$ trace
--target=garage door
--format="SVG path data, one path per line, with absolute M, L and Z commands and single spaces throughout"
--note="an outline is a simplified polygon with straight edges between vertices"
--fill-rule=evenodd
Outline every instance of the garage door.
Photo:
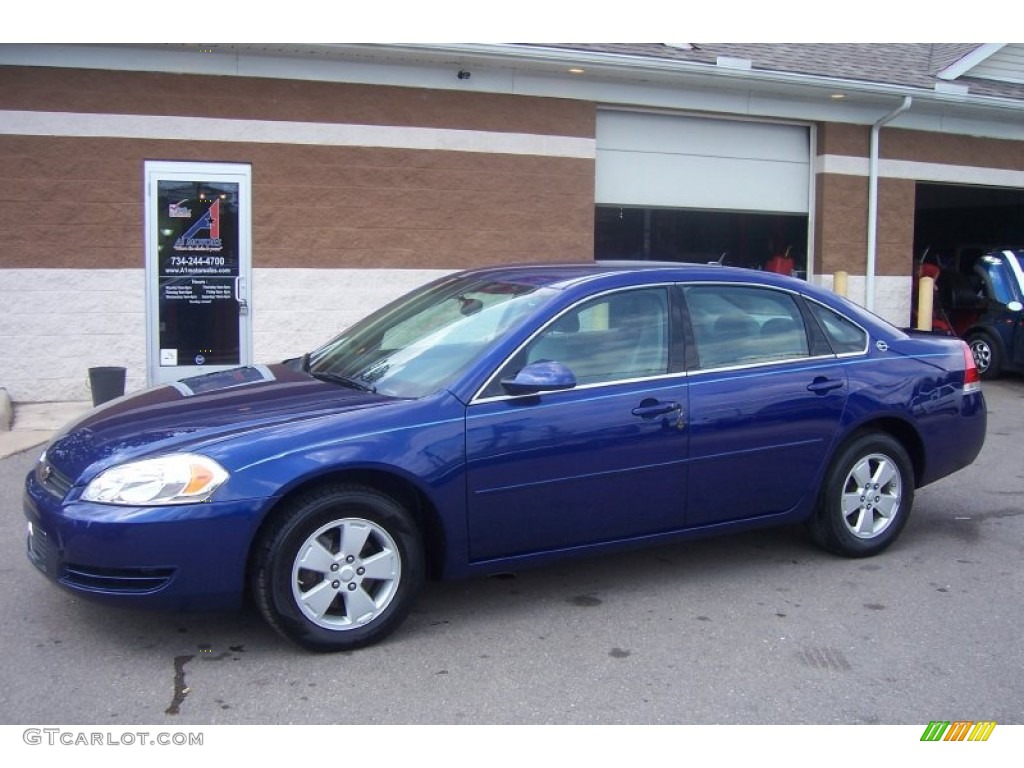
M 598 112 L 597 143 L 596 204 L 788 213 L 807 213 L 809 209 L 810 166 L 810 128 L 802 126 L 609 111 Z

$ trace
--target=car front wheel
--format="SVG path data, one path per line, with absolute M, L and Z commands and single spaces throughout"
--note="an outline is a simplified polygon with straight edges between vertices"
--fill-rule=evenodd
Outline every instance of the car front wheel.
M 809 524 L 810 530 L 817 543 L 828 551 L 848 557 L 865 557 L 879 553 L 895 541 L 908 519 L 914 500 L 914 476 L 910 460 L 901 444 L 887 434 L 866 434 L 854 439 L 840 450 L 831 464 L 814 513 Z
M 409 612 L 424 579 L 425 559 L 417 526 L 405 509 L 392 498 L 370 488 L 343 485 L 325 487 L 302 494 L 288 505 L 262 535 L 255 551 L 252 573 L 252 592 L 266 621 L 287 638 L 313 651 L 349 650 L 377 642 L 395 630 Z

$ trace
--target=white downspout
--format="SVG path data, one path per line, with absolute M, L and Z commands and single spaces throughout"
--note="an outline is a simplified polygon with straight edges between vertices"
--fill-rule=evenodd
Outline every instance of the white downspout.
M 880 131 L 882 127 L 910 108 L 912 101 L 911 96 L 905 96 L 901 105 L 873 124 L 870 137 L 869 162 L 868 236 L 866 273 L 866 300 L 865 307 L 873 312 L 875 301 L 875 277 L 877 252 L 878 184 L 878 174 Z

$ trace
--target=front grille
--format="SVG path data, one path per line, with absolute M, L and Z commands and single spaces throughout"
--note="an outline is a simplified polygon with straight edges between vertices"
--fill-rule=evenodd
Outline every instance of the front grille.
M 174 568 L 100 568 L 69 564 L 64 564 L 60 581 L 70 586 L 86 590 L 132 594 L 148 593 L 159 590 L 168 584 L 174 573 Z

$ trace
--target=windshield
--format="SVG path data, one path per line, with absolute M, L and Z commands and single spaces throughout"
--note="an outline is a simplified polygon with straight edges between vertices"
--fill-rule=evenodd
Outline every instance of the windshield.
M 513 329 L 530 313 L 556 293 L 552 289 L 521 283 L 494 281 L 481 276 L 454 276 L 433 283 L 381 309 L 309 355 L 308 371 L 314 376 L 395 397 L 418 398 L 445 388 L 495 341 Z

